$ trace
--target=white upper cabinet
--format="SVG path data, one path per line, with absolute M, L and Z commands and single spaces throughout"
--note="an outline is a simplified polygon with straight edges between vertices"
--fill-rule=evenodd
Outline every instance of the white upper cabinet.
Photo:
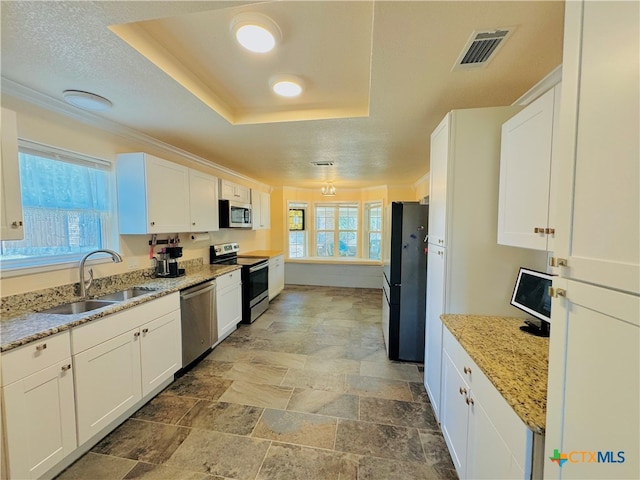
M 429 215 L 429 243 L 445 246 L 446 236 L 447 198 L 448 156 L 449 158 L 449 135 L 450 131 L 449 127 L 450 115 L 446 115 L 440 124 L 434 131 L 431 136 L 430 175 L 430 196 L 429 200 L 430 204 Z
M 220 199 L 231 200 L 242 203 L 251 203 L 251 189 L 242 185 L 240 185 L 230 181 L 221 179 L 220 182 Z
M 255 230 L 266 229 L 270 229 L 270 197 L 269 193 L 253 190 L 252 191 L 251 195 L 252 201 L 252 228 Z
M 559 103 L 560 85 L 547 92 L 503 124 L 501 144 L 499 201 L 498 214 L 498 244 L 543 250 L 552 250 L 552 242 L 555 230 L 549 216 L 549 207 L 552 200 L 552 148 L 554 127 Z
M 19 169 L 18 150 L 17 122 L 15 112 L 2 108 L 1 113 L 1 142 L 0 169 L 1 173 L 0 186 L 0 240 L 19 240 L 24 238 Z
M 191 232 L 190 218 L 189 168 L 143 153 L 118 154 L 117 169 L 118 209 L 121 234 L 141 234 Z
M 219 230 L 218 187 L 218 180 L 216 177 L 191 169 L 190 168 L 189 173 L 190 218 L 190 231 L 195 232 L 207 232 Z
M 562 101 L 560 124 L 562 135 L 559 153 L 562 163 L 559 173 L 559 193 L 557 220 L 568 227 L 557 231 L 555 254 L 567 262 L 557 272 L 562 276 L 640 295 L 640 108 L 640 68 L 638 2 L 584 2 L 584 11 L 581 18 L 582 38 L 577 32 L 567 45 L 572 51 L 563 56 L 576 59 L 563 64 Z

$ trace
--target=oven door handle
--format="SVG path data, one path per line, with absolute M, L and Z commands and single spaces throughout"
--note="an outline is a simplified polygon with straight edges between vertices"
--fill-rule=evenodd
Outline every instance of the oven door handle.
M 268 262 L 266 262 L 250 267 L 249 272 L 252 273 L 254 272 L 268 267 Z

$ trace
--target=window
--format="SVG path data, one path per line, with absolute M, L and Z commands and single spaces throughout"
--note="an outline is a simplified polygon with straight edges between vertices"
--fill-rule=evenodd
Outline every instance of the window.
M 0 242 L 0 257 L 4 267 L 15 268 L 76 261 L 90 251 L 107 247 L 110 228 L 110 163 L 108 162 L 59 149 L 21 140 L 19 144 L 19 161 L 25 236 L 24 240 Z
M 381 258 L 382 226 L 382 202 L 373 202 L 365 204 L 365 221 L 366 225 L 365 240 L 365 250 L 369 259 L 380 260 Z
M 315 223 L 316 255 L 320 257 L 330 257 L 337 256 L 356 257 L 358 254 L 358 223 L 359 209 L 357 204 L 318 204 L 315 208 Z M 334 248 L 337 244 L 338 248 Z
M 289 230 L 288 234 L 289 248 L 289 258 L 301 258 L 307 256 L 307 245 L 306 222 L 305 223 L 307 204 L 305 203 L 289 203 L 289 217 L 288 222 Z

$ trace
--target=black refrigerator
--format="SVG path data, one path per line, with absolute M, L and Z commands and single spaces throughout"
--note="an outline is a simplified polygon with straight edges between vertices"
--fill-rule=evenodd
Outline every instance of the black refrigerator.
M 428 206 L 417 202 L 393 202 L 385 213 L 386 232 L 383 267 L 383 330 L 388 359 L 416 362 L 424 362 L 425 333 L 426 281 L 427 251 Z

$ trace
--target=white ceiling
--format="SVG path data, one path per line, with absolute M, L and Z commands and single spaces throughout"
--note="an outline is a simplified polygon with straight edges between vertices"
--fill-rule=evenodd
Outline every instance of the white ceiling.
M 98 115 L 272 186 L 316 187 L 331 180 L 340 188 L 412 184 L 429 171 L 429 134 L 448 110 L 511 104 L 562 61 L 563 1 L 474 1 L 364 1 L 236 2 L 214 1 L 2 1 L 2 75 L 5 87 L 13 82 L 58 100 L 66 89 L 89 91 L 110 99 L 114 108 Z M 228 26 L 235 14 L 246 11 L 267 14 L 282 29 L 282 43 L 275 51 L 263 56 L 248 53 L 236 44 Z M 515 26 L 514 32 L 486 67 L 474 70 L 451 70 L 474 30 L 492 29 Z M 298 99 L 279 99 L 269 91 L 269 81 L 274 74 L 297 74 L 305 80 L 306 90 Z M 310 161 L 335 161 L 334 167 L 313 167 Z

